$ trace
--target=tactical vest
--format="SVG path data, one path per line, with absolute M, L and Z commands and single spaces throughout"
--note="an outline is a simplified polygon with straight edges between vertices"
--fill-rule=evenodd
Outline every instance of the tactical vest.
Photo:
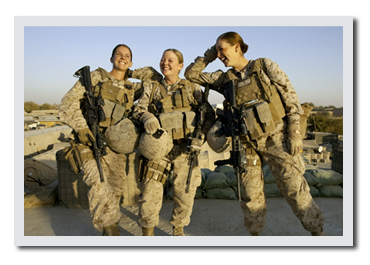
M 99 127 L 108 127 L 117 124 L 121 120 L 126 117 L 132 112 L 134 92 L 131 82 L 125 80 L 125 84 L 123 85 L 117 82 L 113 81 L 108 77 L 108 72 L 101 68 L 96 69 L 102 75 L 102 79 L 93 89 L 94 96 L 101 96 L 105 103 L 103 107 L 106 116 L 106 120 L 99 123 Z
M 261 58 L 252 62 L 248 75 L 245 79 L 239 81 L 232 69 L 228 70 L 225 75 L 226 75 L 225 82 L 232 80 L 237 80 L 236 85 L 236 105 L 241 108 L 242 117 L 244 118 L 249 134 L 252 140 L 272 131 L 276 128 L 276 124 L 280 122 L 283 117 L 285 117 L 286 113 L 284 106 L 278 91 L 274 84 L 269 84 L 262 79 L 263 66 L 263 62 Z
M 192 107 L 198 104 L 193 96 L 194 90 L 194 84 L 187 80 L 183 79 L 176 85 L 176 89 L 169 95 L 162 84 L 159 84 L 160 93 L 162 98 L 159 100 L 152 100 L 157 89 L 153 87 L 149 100 L 149 106 L 148 111 L 156 115 L 161 123 L 162 128 L 170 134 L 174 140 L 178 140 L 185 139 L 189 133 L 194 131 L 196 124 L 196 113 L 192 111 Z

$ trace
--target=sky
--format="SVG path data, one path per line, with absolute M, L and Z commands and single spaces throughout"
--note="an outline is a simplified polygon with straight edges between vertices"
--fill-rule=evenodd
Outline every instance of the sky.
M 250 46 L 245 58 L 252 59 L 266 57 L 278 63 L 290 78 L 302 103 L 311 101 L 317 105 L 345 105 L 344 133 L 345 137 L 345 170 L 346 184 L 344 206 L 344 236 L 336 238 L 328 237 L 322 240 L 324 246 L 344 239 L 350 241 L 354 235 L 354 248 L 345 248 L 338 252 L 337 248 L 322 248 L 320 243 L 313 248 L 276 249 L 216 248 L 189 249 L 197 253 L 183 253 L 183 249 L 155 249 L 148 255 L 142 255 L 145 249 L 111 249 L 110 254 L 120 258 L 127 253 L 137 258 L 137 253 L 150 261 L 168 255 L 175 259 L 182 255 L 195 255 L 195 259 L 206 258 L 208 263 L 213 257 L 219 263 L 241 260 L 260 262 L 262 252 L 273 252 L 263 258 L 283 265 L 287 258 L 306 264 L 312 263 L 311 255 L 319 260 L 332 262 L 334 258 L 346 263 L 362 259 L 368 252 L 368 210 L 360 210 L 366 203 L 366 198 L 359 198 L 366 195 L 369 180 L 366 176 L 367 157 L 365 152 L 368 141 L 361 141 L 360 130 L 365 135 L 368 123 L 364 122 L 367 118 L 367 59 L 369 55 L 368 27 L 370 18 L 363 1 L 355 0 L 348 2 L 313 0 L 307 3 L 290 0 L 255 2 L 236 1 L 230 2 L 214 0 L 210 2 L 190 0 L 179 9 L 172 0 L 141 1 L 139 6 L 135 3 L 112 2 L 95 5 L 90 2 L 66 0 L 58 4 L 46 0 L 16 1 L 8 4 L 3 13 L 2 34 L 2 52 L 6 59 L 2 66 L 5 98 L 14 102 L 14 113 L 8 110 L 9 105 L 3 104 L 5 123 L 15 130 L 4 130 L 6 157 L 7 168 L 15 172 L 6 172 L 8 176 L 14 176 L 14 186 L 5 191 L 6 200 L 13 196 L 16 202 L 5 204 L 4 212 L 10 212 L 14 220 L 5 219 L 4 227 L 8 227 L 2 245 L 6 254 L 17 260 L 38 263 L 40 254 L 60 264 L 66 264 L 59 252 L 65 251 L 68 257 L 79 258 L 87 248 L 45 249 L 16 247 L 28 244 L 44 246 L 63 245 L 64 239 L 57 237 L 57 243 L 49 244 L 44 237 L 28 239 L 22 237 L 23 188 L 19 190 L 19 180 L 22 176 L 23 152 L 23 114 L 21 102 L 31 100 L 39 104 L 47 102 L 59 104 L 62 97 L 76 81 L 72 74 L 84 65 L 89 65 L 93 69 L 100 67 L 111 69 L 109 58 L 114 45 L 125 42 L 133 49 L 134 68 L 150 65 L 158 69 L 158 64 L 163 51 L 171 46 L 183 52 L 186 66 L 213 44 L 219 35 L 232 29 L 240 33 L 246 43 Z M 342 28 L 334 23 L 327 22 L 322 25 L 316 21 L 334 21 L 339 17 L 349 18 L 350 38 L 344 38 Z M 92 264 L 104 263 L 107 255 L 90 255 L 84 252 L 82 256 Z M 206 71 L 226 70 L 218 60 L 207 66 Z M 248 22 L 237 24 L 230 23 L 228 16 L 241 16 Z M 273 238 L 253 240 L 257 246 L 268 246 Z M 135 20 L 135 16 L 144 16 L 145 25 L 125 22 Z M 114 23 L 102 23 L 99 15 L 104 18 L 116 16 Z M 211 94 L 211 102 L 223 101 L 220 95 Z M 295 239 L 288 237 L 275 237 L 280 241 L 290 243 Z M 299 245 L 311 244 L 313 239 L 304 237 Z M 180 16 L 200 16 L 202 27 L 188 21 L 200 21 L 195 17 L 185 17 Z M 160 23 L 152 23 L 152 15 L 163 17 Z M 363 156 L 355 156 L 360 142 Z M 258 23 L 265 18 L 259 16 L 268 16 L 269 23 Z M 293 23 L 279 23 L 281 19 L 293 20 Z M 312 21 L 301 24 L 300 19 Z M 54 17 L 64 22 L 54 22 Z M 357 167 L 363 172 L 360 177 Z M 74 243 L 79 237 L 73 237 Z M 358 137 L 352 138 L 354 132 Z
M 182 52 L 184 57 L 184 67 L 180 74 L 182 79 L 186 67 L 198 56 L 202 56 L 206 50 L 214 44 L 218 36 L 227 31 L 235 31 L 241 35 L 245 43 L 249 45 L 249 50 L 245 55 L 246 59 L 268 58 L 277 63 L 286 72 L 296 91 L 301 103 L 311 102 L 318 106 L 326 106 L 333 105 L 337 107 L 343 107 L 343 26 L 240 26 L 24 26 L 24 102 L 33 101 L 40 105 L 44 103 L 59 104 L 62 98 L 77 80 L 73 75 L 75 71 L 88 64 L 91 70 L 101 67 L 109 71 L 113 68 L 110 59 L 113 48 L 118 44 L 123 43 L 128 45 L 133 51 L 133 69 L 151 65 L 159 72 L 159 62 L 164 50 L 168 48 L 175 48 Z M 211 72 L 220 69 L 224 71 L 228 70 L 218 59 L 207 66 L 205 72 Z M 212 90 L 209 99 L 211 104 L 221 103 L 223 99 L 222 95 Z M 136 83 L 140 80 L 131 80 Z

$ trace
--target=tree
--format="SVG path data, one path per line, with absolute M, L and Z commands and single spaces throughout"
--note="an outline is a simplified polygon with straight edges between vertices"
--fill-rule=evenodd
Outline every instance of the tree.
M 306 128 L 310 131 L 332 133 L 339 134 L 343 134 L 343 118 L 335 118 L 337 119 L 332 118 L 322 115 L 312 115 L 308 117 L 307 122 L 310 125 Z
M 28 113 L 32 112 L 34 110 L 39 110 L 40 108 L 38 104 L 32 101 L 28 101 L 24 103 L 24 111 L 26 111 Z
M 45 103 L 40 106 L 40 110 L 52 110 L 53 108 L 53 106 L 47 103 Z

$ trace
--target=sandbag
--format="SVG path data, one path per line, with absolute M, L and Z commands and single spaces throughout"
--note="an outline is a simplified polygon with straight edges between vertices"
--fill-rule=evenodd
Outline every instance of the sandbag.
M 203 188 L 205 184 L 207 179 L 207 175 L 213 172 L 212 170 L 206 168 L 202 168 L 201 171 L 201 176 L 202 180 L 200 185 L 199 188 Z
M 313 175 L 318 181 L 320 183 L 316 184 L 316 187 L 325 186 L 329 186 L 338 185 L 342 183 L 343 183 L 343 175 L 333 170 L 325 169 L 308 169 L 307 171 Z
M 333 185 L 331 186 L 322 186 L 318 188 L 318 189 L 320 193 L 319 197 L 336 197 L 343 198 L 343 189 L 341 186 L 337 185 Z
M 214 199 L 237 200 L 234 189 L 230 188 L 232 187 L 227 187 L 225 188 L 218 188 L 210 189 L 205 191 L 205 197 L 209 199 Z
M 237 186 L 237 179 L 234 168 L 230 166 L 224 165 L 222 166 L 220 166 L 216 167 L 215 171 L 218 172 L 224 173 L 228 178 L 229 186 Z
M 310 172 L 306 171 L 305 171 L 304 175 L 303 175 L 307 182 L 310 186 L 314 186 L 318 184 L 319 182 Z
M 225 174 L 231 172 L 235 172 L 234 168 L 230 166 L 224 165 L 220 166 L 217 166 L 214 171 L 216 172 L 220 172 Z
M 271 183 L 263 185 L 265 186 L 264 188 L 266 197 L 271 197 L 269 198 L 276 197 L 282 197 L 282 195 L 276 183 Z
M 225 188 L 231 185 L 228 184 L 230 183 L 228 178 L 224 173 L 216 172 L 212 172 L 208 174 L 207 174 L 206 178 L 207 176 L 206 182 L 203 187 L 204 190 L 207 190 L 217 188 Z
M 201 199 L 205 198 L 205 191 L 202 189 L 198 187 L 196 191 L 196 193 L 194 199 Z
M 308 187 L 310 188 L 310 193 L 312 197 L 319 197 L 320 195 L 320 193 L 318 189 L 313 186 Z

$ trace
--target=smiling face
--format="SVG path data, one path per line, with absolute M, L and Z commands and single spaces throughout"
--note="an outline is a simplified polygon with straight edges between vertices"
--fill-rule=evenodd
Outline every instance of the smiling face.
M 121 46 L 119 46 L 114 53 L 114 54 L 110 59 L 110 60 L 113 64 L 113 69 L 120 71 L 125 71 L 130 67 L 132 66 L 131 56 L 131 52 L 130 51 L 127 47 Z
M 216 44 L 217 56 L 223 63 L 226 67 L 233 67 L 237 61 L 238 60 L 243 56 L 240 50 L 240 46 L 237 42 L 235 45 L 232 45 L 225 40 L 223 39 L 218 39 Z
M 159 65 L 160 67 L 161 73 L 164 75 L 166 80 L 174 79 L 178 80 L 180 71 L 183 67 L 183 63 L 179 61 L 179 59 L 177 55 L 172 51 L 167 50 L 163 54 Z

